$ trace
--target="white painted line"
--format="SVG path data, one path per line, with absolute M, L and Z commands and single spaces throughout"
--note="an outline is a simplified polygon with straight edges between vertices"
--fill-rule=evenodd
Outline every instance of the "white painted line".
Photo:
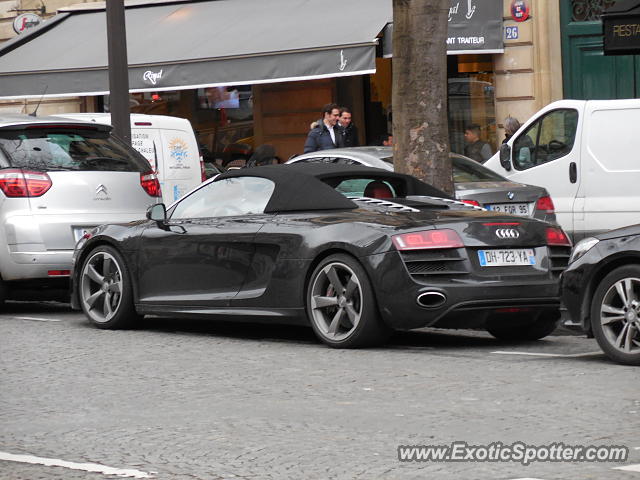
M 541 480 L 543 479 L 534 478 L 526 477 L 528 478 L 524 478 L 510 479 L 513 480 Z
M 13 316 L 15 317 L 10 317 L 16 319 L 32 321 L 53 322 L 59 322 L 62 320 L 58 319 L 51 319 L 35 317 L 31 317 Z
M 29 455 L 19 455 L 6 452 L 0 452 L 0 460 L 12 461 L 15 462 L 67 468 L 75 470 L 80 470 L 88 472 L 101 473 L 107 475 L 114 475 L 122 477 L 139 478 L 154 478 L 148 473 L 132 469 L 121 469 L 94 463 L 81 463 L 69 462 L 62 460 L 50 458 L 46 458 Z
M 635 465 L 631 465 L 620 467 L 616 467 L 613 469 L 618 470 L 625 471 L 636 472 L 640 473 L 640 464 L 633 464 Z
M 640 450 L 640 447 L 634 447 L 634 450 Z
M 490 353 L 496 354 L 509 355 L 532 356 L 550 357 L 571 358 L 583 357 L 602 354 L 601 351 L 581 353 L 575 354 L 560 354 L 548 353 L 526 352 L 504 351 L 494 351 Z

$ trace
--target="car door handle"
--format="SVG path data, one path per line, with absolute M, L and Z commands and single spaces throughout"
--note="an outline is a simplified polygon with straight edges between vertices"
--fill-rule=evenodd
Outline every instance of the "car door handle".
M 569 166 L 569 174 L 570 182 L 572 183 L 576 183 L 577 181 L 577 165 L 575 162 L 571 162 Z

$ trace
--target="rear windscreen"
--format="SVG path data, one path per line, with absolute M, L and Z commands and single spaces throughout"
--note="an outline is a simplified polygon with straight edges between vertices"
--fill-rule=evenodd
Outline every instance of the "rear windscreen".
M 456 157 L 452 158 L 453 170 L 453 177 L 454 183 L 479 182 L 488 182 L 505 181 L 506 179 L 489 169 L 472 160 Z
M 58 128 L 32 128 L 25 130 L 0 130 L 0 168 L 12 167 L 40 171 L 104 171 L 147 172 L 152 169 L 146 159 L 133 149 L 111 136 L 108 132 Z

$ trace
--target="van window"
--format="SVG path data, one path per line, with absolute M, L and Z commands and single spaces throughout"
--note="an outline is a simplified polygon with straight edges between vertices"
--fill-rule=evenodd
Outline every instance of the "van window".
M 55 129 L 33 128 L 26 130 L 0 130 L 0 156 L 4 157 L 6 166 L 42 171 L 68 170 L 73 171 L 107 171 L 146 172 L 150 170 L 148 162 L 137 152 L 113 137 L 107 132 L 87 129 L 79 130 L 55 127 Z
M 516 139 L 513 145 L 513 159 L 514 167 L 518 170 L 524 170 L 561 158 L 571 152 L 574 144 L 578 120 L 578 112 L 573 109 L 559 109 L 551 112 L 535 122 L 522 134 Z
M 170 215 L 171 220 L 181 219 L 218 217 L 257 214 L 263 214 L 276 185 L 270 180 L 257 177 L 239 177 L 219 180 L 205 185 L 180 201 L 174 208 Z

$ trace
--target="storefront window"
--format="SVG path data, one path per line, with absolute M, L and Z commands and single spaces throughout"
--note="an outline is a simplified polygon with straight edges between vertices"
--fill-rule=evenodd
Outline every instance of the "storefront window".
M 496 131 L 495 104 L 495 77 L 493 72 L 491 57 L 487 55 L 462 55 L 449 57 L 448 88 L 449 132 L 451 147 L 451 151 L 464 155 L 467 144 L 464 134 L 466 129 L 471 126 L 478 127 L 480 141 L 488 143 L 492 153 L 496 152 L 498 145 Z

